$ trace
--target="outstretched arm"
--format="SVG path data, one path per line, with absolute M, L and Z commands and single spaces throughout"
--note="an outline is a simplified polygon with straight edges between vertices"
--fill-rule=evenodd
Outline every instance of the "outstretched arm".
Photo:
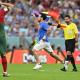
M 14 4 L 8 3 L 4 3 L 0 1 L 0 4 L 5 6 L 8 10 L 11 10 L 13 8 L 19 11 L 20 11 L 22 10 L 18 8 L 13 5 Z
M 0 4 L 3 5 L 7 6 L 8 7 L 14 7 L 14 5 L 9 3 L 4 3 L 0 1 Z
M 66 25 L 65 24 L 61 24 L 60 21 L 61 20 L 55 20 L 57 24 L 57 28 L 63 28 L 61 29 L 66 28 Z

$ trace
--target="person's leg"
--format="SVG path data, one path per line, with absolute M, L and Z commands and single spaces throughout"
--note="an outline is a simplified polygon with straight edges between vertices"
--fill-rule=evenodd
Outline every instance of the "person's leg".
M 7 72 L 7 60 L 5 55 L 1 55 L 2 61 L 3 73 L 6 72 Z
M 36 63 L 39 64 L 40 64 L 40 61 L 38 57 L 38 51 L 44 48 L 45 46 L 45 42 L 41 41 L 35 45 L 32 50 L 34 57 L 35 55 Z
M 42 66 L 38 57 L 37 52 L 39 51 L 33 51 L 33 54 L 36 60 L 36 65 L 32 68 L 35 70 L 40 69 Z
M 39 61 L 38 54 L 37 55 L 38 51 L 34 50 L 33 50 L 33 54 L 36 60 L 36 64 L 40 64 L 40 59 Z
M 6 40 L 4 28 L 4 24 L 0 24 L 0 53 L 2 61 L 3 72 L 3 76 L 6 77 L 8 77 L 7 68 L 7 62 L 5 54 L 6 52 L 7 47 L 6 44 Z
M 67 55 L 64 62 L 64 67 L 60 70 L 65 71 L 69 70 L 68 69 L 68 63 L 71 59 L 70 54 L 71 56 L 71 52 L 69 51 L 67 51 Z
M 77 71 L 77 68 L 76 67 L 74 58 L 71 52 L 69 51 L 67 51 L 67 56 L 64 63 L 64 68 L 60 69 L 63 71 L 66 71 L 68 68 L 68 62 L 72 62 L 71 63 L 73 67 L 73 71 Z
M 50 54 L 50 56 L 54 58 L 62 63 L 63 63 L 63 61 L 59 56 L 54 53 L 52 48 L 50 44 L 51 43 L 46 43 L 47 48 L 46 46 L 45 50 Z
M 50 55 L 50 56 L 54 58 L 62 63 L 63 63 L 63 60 L 57 55 L 53 52 L 49 52 L 49 51 L 45 49 L 45 51 L 47 51 Z
M 7 64 L 6 53 L 5 55 L 6 51 L 6 40 L 4 36 L 3 38 L 1 37 L 0 47 L 0 51 L 2 62 L 3 71 L 3 75 L 4 77 L 8 77 L 9 76 L 7 72 Z M 3 35 L 4 35 L 4 34 L 3 33 Z M 2 43 L 1 44 L 1 42 L 2 42 Z
M 59 55 L 59 52 L 61 54 L 64 59 L 65 59 L 65 57 L 64 53 L 61 48 L 62 47 L 58 47 L 57 50 L 57 55 Z M 57 64 L 57 59 L 56 62 Z
M 72 53 L 74 53 L 75 47 L 75 40 L 74 39 L 70 40 L 69 39 L 67 46 L 67 57 L 65 61 L 65 65 L 64 66 L 66 70 L 67 62 L 68 61 L 69 62 L 70 61 L 73 67 L 73 71 L 77 71 L 76 64 L 75 66 L 75 61 Z
M 8 77 L 9 75 L 7 72 L 7 60 L 5 55 L 3 54 L 1 54 L 2 63 L 3 71 L 3 75 L 4 77 Z
M 64 67 L 59 70 L 66 71 L 68 70 L 68 63 L 70 60 L 71 51 L 70 53 L 71 47 L 71 43 L 70 42 L 72 41 L 68 40 L 65 40 L 66 53 L 67 54 L 64 61 Z
M 36 64 L 34 68 L 32 69 L 40 69 L 42 67 L 40 61 L 38 57 L 38 51 L 44 48 L 45 46 L 45 42 L 42 41 L 38 43 L 34 46 L 32 52 L 33 50 L 33 55 L 34 55 L 36 60 Z
M 71 55 L 71 63 L 73 67 L 73 71 L 77 71 L 76 65 L 75 62 L 73 55 Z
M 59 51 L 57 49 L 57 55 L 59 55 Z M 58 61 L 56 58 L 56 63 L 57 65 Z

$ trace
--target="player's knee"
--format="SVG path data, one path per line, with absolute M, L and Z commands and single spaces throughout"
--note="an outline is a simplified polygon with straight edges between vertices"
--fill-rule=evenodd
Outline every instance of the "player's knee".
M 67 51 L 67 55 L 71 55 L 71 52 L 69 51 Z
M 69 61 L 71 60 L 72 55 L 67 55 L 66 60 Z

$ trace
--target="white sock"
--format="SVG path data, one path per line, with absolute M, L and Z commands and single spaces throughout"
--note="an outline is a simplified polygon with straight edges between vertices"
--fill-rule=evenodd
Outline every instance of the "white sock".
M 68 61 L 65 61 L 64 64 L 65 69 L 68 70 Z
M 41 63 L 37 63 L 37 65 L 41 65 Z

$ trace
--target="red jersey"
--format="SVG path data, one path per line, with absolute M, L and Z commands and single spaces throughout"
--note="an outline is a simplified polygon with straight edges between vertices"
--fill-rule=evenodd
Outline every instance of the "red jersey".
M 0 23 L 4 23 L 4 19 L 6 14 L 8 11 L 3 10 L 5 9 L 0 9 Z

